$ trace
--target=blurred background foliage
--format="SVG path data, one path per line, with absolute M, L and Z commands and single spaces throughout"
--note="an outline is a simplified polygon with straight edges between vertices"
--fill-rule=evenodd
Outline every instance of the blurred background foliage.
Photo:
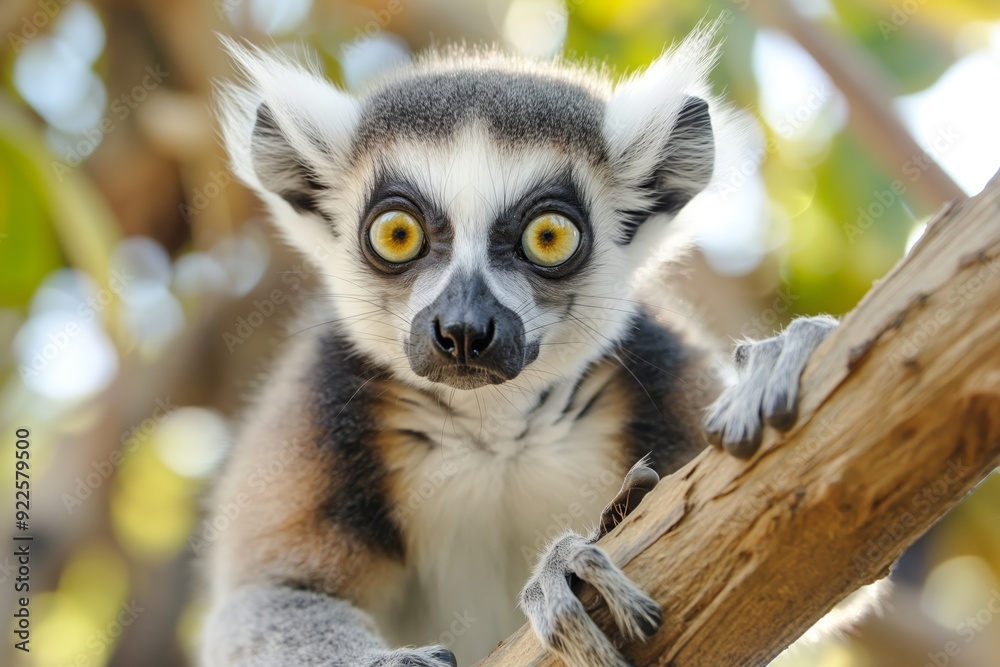
M 273 241 L 259 204 L 228 175 L 210 110 L 211 81 L 231 74 L 216 32 L 315 56 L 333 80 L 356 90 L 372 76 L 436 42 L 496 42 L 526 54 L 591 60 L 623 75 L 645 64 L 703 19 L 720 17 L 725 44 L 713 79 L 718 91 L 754 115 L 760 127 L 753 159 L 721 175 L 719 192 L 695 200 L 698 248 L 682 277 L 691 296 L 676 306 L 724 341 L 744 335 L 767 335 L 797 313 L 845 312 L 908 250 L 935 209 L 951 198 L 979 192 L 1000 163 L 1000 4 L 994 0 L 622 0 L 175 0 L 3 0 L 0 9 L 0 421 L 5 434 L 25 425 L 32 431 L 34 553 L 31 654 L 4 649 L 4 665 L 182 665 L 190 661 L 201 613 L 196 550 L 189 542 L 207 482 L 231 436 L 230 422 L 282 340 L 296 305 L 310 295 L 312 275 L 304 263 Z M 779 664 L 837 666 L 997 665 L 1000 630 L 988 605 L 1000 594 L 1000 485 L 994 476 L 907 553 L 895 573 L 896 586 L 883 614 L 863 621 L 851 635 L 784 655 Z M 0 556 L 0 614 L 10 619 L 12 556 Z M 0 475 L 12 480 L 12 437 L 3 437 Z M 941 653 L 951 640 L 961 649 L 955 657 Z

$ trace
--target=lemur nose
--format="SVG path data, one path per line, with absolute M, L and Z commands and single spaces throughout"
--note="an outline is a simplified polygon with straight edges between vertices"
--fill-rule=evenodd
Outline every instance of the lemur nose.
M 435 343 L 439 351 L 461 363 L 468 363 L 482 356 L 490 346 L 495 336 L 495 322 L 492 318 L 487 322 L 457 322 L 442 324 L 440 319 L 436 318 L 433 323 Z

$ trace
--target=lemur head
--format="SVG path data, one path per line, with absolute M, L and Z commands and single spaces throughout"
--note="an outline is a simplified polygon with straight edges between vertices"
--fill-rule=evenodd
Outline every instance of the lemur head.
M 254 49 L 228 44 L 247 81 L 224 96 L 224 133 L 236 173 L 266 201 L 285 237 L 315 261 L 329 291 L 332 316 L 358 347 L 411 381 L 468 390 L 509 381 L 536 388 L 581 371 L 623 337 L 636 306 L 631 300 L 632 278 L 664 238 L 672 218 L 711 181 L 715 159 L 715 141 L 705 79 L 713 57 L 711 31 L 700 31 L 638 74 L 615 85 L 601 73 L 561 63 L 526 61 L 488 52 L 451 52 L 432 56 L 384 79 L 357 96 L 340 90 L 312 71 Z

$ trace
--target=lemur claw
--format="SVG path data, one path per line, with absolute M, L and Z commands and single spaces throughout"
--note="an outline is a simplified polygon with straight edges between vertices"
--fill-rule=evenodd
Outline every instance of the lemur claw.
M 652 490 L 659 482 L 659 475 L 646 465 L 645 459 L 635 464 L 626 475 L 620 491 L 616 496 L 603 510 L 599 526 L 598 539 L 608 533 L 635 509 L 648 492 Z
M 710 443 L 738 457 L 748 458 L 756 452 L 761 442 L 764 423 L 782 431 L 790 429 L 798 419 L 799 385 L 800 377 L 808 361 L 818 346 L 837 325 L 838 321 L 828 315 L 796 319 L 778 336 L 760 341 L 743 343 L 737 346 L 733 355 L 738 377 L 737 383 L 726 390 L 708 410 L 704 423 L 705 433 Z
M 662 623 L 662 612 L 658 604 L 634 584 L 611 560 L 605 551 L 593 543 L 627 516 L 659 481 L 657 474 L 640 460 L 629 472 L 619 493 L 603 511 L 600 529 L 588 538 L 569 532 L 551 544 L 541 559 L 535 573 L 521 592 L 520 604 L 540 641 L 569 665 L 595 667 L 626 667 L 630 665 L 616 649 L 625 641 L 643 640 L 655 633 Z M 574 581 L 586 581 L 595 588 L 610 610 L 620 634 L 613 641 L 602 632 L 588 615 L 584 605 L 573 592 Z

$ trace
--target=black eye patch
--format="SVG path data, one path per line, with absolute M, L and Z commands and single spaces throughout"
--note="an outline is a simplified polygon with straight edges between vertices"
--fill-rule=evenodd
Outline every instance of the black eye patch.
M 366 198 L 358 228 L 358 241 L 361 252 L 381 274 L 399 274 L 414 268 L 445 264 L 449 257 L 454 233 L 451 221 L 440 207 L 409 180 L 389 170 L 381 170 L 377 176 Z M 394 210 L 402 211 L 412 216 L 423 229 L 426 247 L 423 255 L 402 266 L 388 265 L 372 252 L 368 238 L 368 231 L 373 221 L 382 214 Z M 401 241 L 405 240 L 406 230 L 400 229 L 394 232 L 394 236 Z
M 591 254 L 593 243 L 593 231 L 588 208 L 568 168 L 556 176 L 540 181 L 517 201 L 500 212 L 489 230 L 490 265 L 501 270 L 520 270 L 541 278 L 552 279 L 566 277 L 579 272 L 586 264 Z M 546 213 L 557 213 L 567 218 L 576 225 L 580 232 L 580 245 L 577 251 L 566 263 L 553 267 L 540 267 L 526 260 L 521 251 L 521 240 L 526 226 L 537 217 Z

